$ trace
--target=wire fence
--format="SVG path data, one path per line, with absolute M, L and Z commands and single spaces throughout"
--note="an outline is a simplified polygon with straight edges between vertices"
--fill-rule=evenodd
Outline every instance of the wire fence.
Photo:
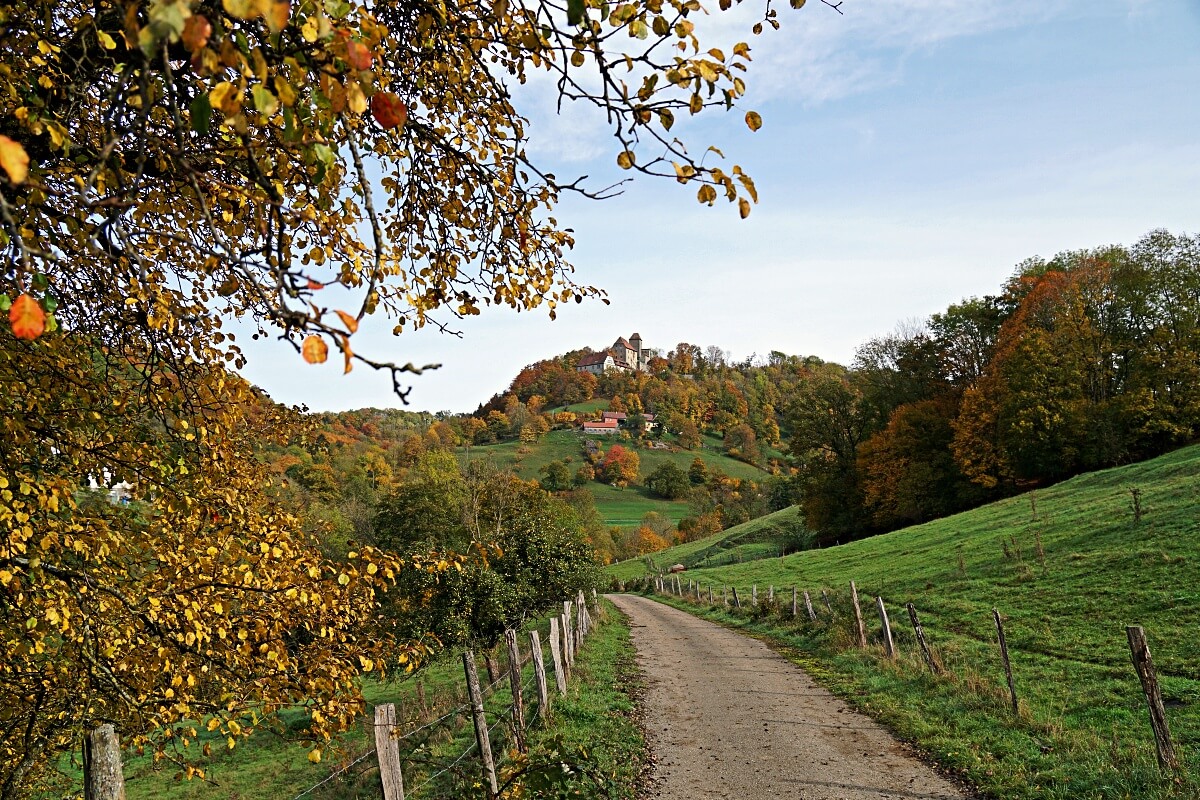
M 585 597 L 579 592 L 573 616 L 569 604 L 564 604 L 564 613 L 556 618 L 556 626 L 534 626 L 543 642 L 558 636 L 549 652 L 542 651 L 544 686 L 539 686 L 531 637 L 527 639 L 516 663 L 518 685 L 514 694 L 507 658 L 501 669 L 493 652 L 485 654 L 485 663 L 496 677 L 478 689 L 490 751 L 502 758 L 524 745 L 518 727 L 525 729 L 535 723 L 546 723 L 550 690 L 557 684 L 559 670 L 569 677 L 571 655 L 592 624 L 586 602 L 581 609 L 577 603 Z M 393 737 L 399 748 L 399 768 L 412 787 L 399 795 L 405 799 L 462 795 L 477 782 L 491 760 L 482 758 L 479 739 L 467 722 L 472 718 L 473 701 L 454 703 L 431 712 L 425 710 L 423 694 L 419 719 L 431 713 L 437 716 L 397 735 L 393 725 Z M 362 781 L 385 757 L 373 746 L 291 799 L 342 796 L 351 781 Z M 481 756 L 484 767 L 469 758 L 473 753 Z M 369 731 L 382 723 L 368 721 L 366 727 Z M 518 716 L 518 695 L 523 713 Z

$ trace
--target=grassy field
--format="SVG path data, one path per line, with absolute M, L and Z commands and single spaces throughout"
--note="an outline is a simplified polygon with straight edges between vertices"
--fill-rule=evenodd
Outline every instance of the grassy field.
M 776 639 L 834 689 L 925 748 L 938 762 L 968 778 L 992 796 L 1010 798 L 1200 798 L 1200 528 L 1200 447 L 1190 447 L 1141 464 L 1084 475 L 1067 482 L 932 523 L 833 548 L 685 573 L 685 580 L 736 588 L 743 598 L 774 585 L 787 600 L 780 612 L 730 613 L 718 608 L 708 613 Z M 1168 717 L 1186 772 L 1175 780 L 1159 777 L 1145 704 L 1130 658 L 1125 625 L 1144 625 L 1163 687 Z M 992 607 L 1003 613 L 1021 701 L 1020 717 L 1011 716 L 995 640 Z M 933 678 L 918 659 L 903 603 L 914 602 L 929 638 L 950 674 Z M 874 643 L 865 653 L 852 646 L 848 581 L 856 580 Z M 882 657 L 874 596 L 886 599 L 903 657 L 895 664 Z M 790 620 L 790 587 L 810 589 L 823 618 L 815 624 Z M 1134 521 L 1131 488 L 1139 490 L 1143 519 Z M 835 613 L 831 620 L 819 598 L 822 588 L 830 593 Z
M 387 684 L 369 683 L 363 687 L 370 708 L 363 722 L 338 742 L 325 747 L 321 764 L 308 762 L 309 747 L 296 741 L 307 721 L 299 711 L 285 716 L 280 731 L 260 730 L 229 751 L 222 738 L 201 731 L 192 755 L 210 743 L 213 756 L 201 760 L 207 779 L 179 780 L 175 764 L 129 753 L 124 760 L 128 800 L 211 800 L 235 798 L 293 798 L 334 775 L 333 779 L 304 796 L 322 800 L 382 797 L 367 724 L 376 703 L 395 702 L 401 730 L 411 730 L 466 702 L 461 658 L 448 658 L 425 669 L 415 678 Z M 645 742 L 632 716 L 633 703 L 630 693 L 637 684 L 628 630 L 611 604 L 604 602 L 593 620 L 598 623 L 581 648 L 566 696 L 558 696 L 550 669 L 552 723 L 531 725 L 529 761 L 508 757 L 508 777 L 518 768 L 539 769 L 552 765 L 557 774 L 565 762 L 575 769 L 566 777 L 569 785 L 583 788 L 585 796 L 633 800 L 645 758 Z M 480 775 L 478 758 L 470 755 L 422 788 L 422 784 L 475 742 L 469 715 L 465 711 L 401 744 L 407 794 L 413 798 L 471 797 Z M 492 721 L 512 702 L 505 678 L 486 703 Z M 531 664 L 525 667 L 527 718 L 537 715 Z M 506 750 L 505 726 L 499 724 L 493 732 L 493 748 L 498 754 Z M 82 783 L 77 766 L 64 763 L 63 770 L 71 783 Z M 542 630 L 545 656 L 550 660 L 546 631 Z M 507 675 L 502 653 L 497 658 L 502 675 Z M 480 661 L 480 680 L 487 684 L 486 670 Z
M 803 521 L 798 507 L 791 507 L 739 525 L 705 538 L 677 545 L 652 554 L 649 559 L 657 567 L 664 567 L 680 562 L 691 569 L 752 561 L 763 558 L 776 557 L 788 549 L 788 544 L 803 531 Z M 644 556 L 611 565 L 605 569 L 608 574 L 620 580 L 628 580 L 647 574 L 648 567 Z
M 471 459 L 489 459 L 502 469 L 511 469 L 524 480 L 538 480 L 542 478 L 541 468 L 553 461 L 565 461 L 572 473 L 585 463 L 583 443 L 587 437 L 574 430 L 558 430 L 547 433 L 539 442 L 523 447 L 519 442 L 507 442 L 461 449 L 460 454 Z M 624 528 L 636 527 L 647 512 L 654 511 L 676 522 L 688 513 L 687 501 L 670 501 L 656 497 L 640 485 L 619 488 L 593 481 L 586 485 L 596 499 L 597 509 L 607 525 Z M 662 463 L 671 462 L 686 471 L 697 456 L 712 470 L 719 470 L 733 477 L 760 481 L 768 477 L 767 473 L 757 467 L 727 457 L 720 452 L 720 440 L 707 436 L 699 451 L 638 449 L 641 476 L 648 475 Z M 601 440 L 605 449 L 610 445 L 607 441 Z

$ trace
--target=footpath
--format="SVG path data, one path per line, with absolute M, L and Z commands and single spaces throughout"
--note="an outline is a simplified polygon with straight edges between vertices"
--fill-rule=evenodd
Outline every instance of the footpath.
M 642 708 L 654 762 L 649 797 L 697 800 L 751 800 L 778 796 L 803 800 L 963 800 L 971 796 L 927 766 L 871 719 L 856 712 L 812 680 L 805 672 L 758 641 L 639 595 L 609 595 L 609 599 L 630 618 L 632 638 L 647 685 Z

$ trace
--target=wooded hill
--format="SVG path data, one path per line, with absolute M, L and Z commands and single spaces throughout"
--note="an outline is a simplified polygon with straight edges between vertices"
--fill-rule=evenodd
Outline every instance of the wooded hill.
M 943 516 L 1085 471 L 1144 459 L 1195 440 L 1200 422 L 1200 236 L 1153 231 L 1131 246 L 1108 246 L 1023 261 L 995 295 L 965 299 L 921 322 L 863 343 L 849 367 L 779 352 L 732 362 L 720 348 L 682 343 L 650 360 L 649 372 L 612 371 L 598 377 L 575 371 L 582 350 L 525 367 L 505 392 L 480 407 L 472 424 L 478 443 L 505 433 L 535 438 L 540 410 L 595 397 L 611 398 L 608 407 L 635 416 L 653 414 L 662 427 L 654 432 L 688 449 L 707 436 L 719 439 L 726 454 L 789 477 L 789 497 L 800 503 L 806 523 L 820 544 L 843 541 Z M 787 458 L 772 455 L 767 448 L 779 448 Z

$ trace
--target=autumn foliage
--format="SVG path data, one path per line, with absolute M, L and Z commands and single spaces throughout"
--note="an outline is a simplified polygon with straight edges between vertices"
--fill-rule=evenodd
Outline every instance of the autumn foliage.
M 745 214 L 757 194 L 751 177 L 676 139 L 675 115 L 731 107 L 744 95 L 749 46 L 701 47 L 688 16 L 701 9 L 695 0 L 630 3 L 610 11 L 583 4 L 485 4 L 160 0 L 133 3 L 34 0 L 0 5 L 0 245 L 6 263 L 0 301 L 10 323 L 0 334 L 0 401 L 4 406 L 0 523 L 0 694 L 0 797 L 21 796 L 95 720 L 115 720 L 126 739 L 164 749 L 194 738 L 182 721 L 210 716 L 236 746 L 241 715 L 291 702 L 312 704 L 312 736 L 319 741 L 360 709 L 354 677 L 374 665 L 374 641 L 360 633 L 376 592 L 400 564 L 331 549 L 341 562 L 328 561 L 275 501 L 253 445 L 264 429 L 287 440 L 290 423 L 227 372 L 245 362 L 228 318 L 240 318 L 255 337 L 276 336 L 295 349 L 297 369 L 324 362 L 335 348 L 345 371 L 359 364 L 386 372 L 402 397 L 404 376 L 422 366 L 376 358 L 353 345 L 360 322 L 380 316 L 396 332 L 433 323 L 443 327 L 492 305 L 549 311 L 602 293 L 575 282 L 567 256 L 573 236 L 551 213 L 564 191 L 598 195 L 585 182 L 552 177 L 526 156 L 527 124 L 508 87 L 545 71 L 565 96 L 604 111 L 623 167 L 679 180 L 707 203 L 722 196 Z M 136 505 L 114 510 L 85 492 L 90 480 L 134 484 Z M 298 474 L 319 492 L 332 483 L 325 467 L 289 453 Z

